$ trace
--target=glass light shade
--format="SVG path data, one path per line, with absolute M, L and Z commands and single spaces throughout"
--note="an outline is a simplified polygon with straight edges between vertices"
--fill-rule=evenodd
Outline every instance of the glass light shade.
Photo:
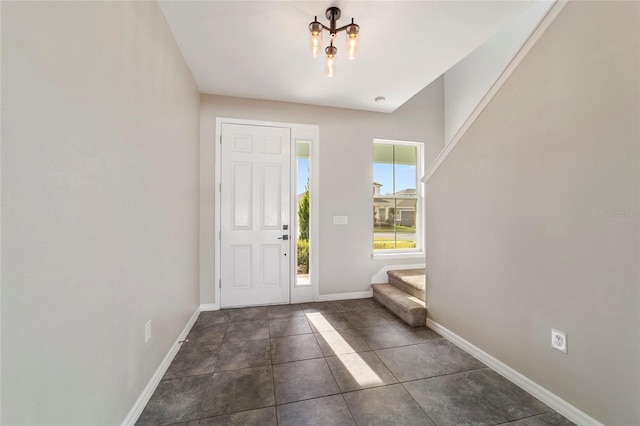
M 311 33 L 310 38 L 310 45 L 311 53 L 314 58 L 317 58 L 322 49 L 322 32 L 320 32 L 315 34 Z
M 314 58 L 317 58 L 322 49 L 322 35 L 323 29 L 321 25 L 317 21 L 313 21 L 315 22 L 310 23 L 309 27 L 310 35 L 310 45 L 311 53 Z
M 349 60 L 353 60 L 357 56 L 358 50 L 358 43 L 359 45 L 357 34 L 347 34 L 347 49 L 346 47 L 347 53 L 347 57 Z
M 348 25 L 346 29 L 346 42 L 347 58 L 352 61 L 357 55 L 358 51 L 359 39 L 358 41 L 359 26 L 352 21 L 352 24 Z
M 325 69 L 328 77 L 332 77 L 335 73 L 335 65 L 336 67 L 335 60 L 336 60 L 335 55 L 330 55 L 329 53 L 326 57 L 325 65 L 326 65 Z

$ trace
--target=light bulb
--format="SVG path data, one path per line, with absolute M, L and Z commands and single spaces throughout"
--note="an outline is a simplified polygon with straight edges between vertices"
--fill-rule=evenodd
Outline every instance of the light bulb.
M 358 48 L 358 42 L 357 35 L 353 35 L 355 36 L 348 36 L 347 39 L 347 57 L 349 60 L 353 60 L 357 56 Z
M 352 61 L 357 55 L 359 42 L 358 41 L 359 26 L 353 23 L 353 19 L 351 24 L 347 26 L 346 31 L 346 36 L 347 34 L 346 40 L 347 44 L 346 48 L 347 52 L 347 58 Z
M 335 73 L 335 56 L 333 55 L 327 55 L 325 63 L 326 65 L 326 72 L 328 77 L 332 77 Z
M 311 53 L 314 58 L 317 58 L 320 51 L 321 51 L 322 41 L 322 27 L 320 23 L 316 21 L 309 24 L 310 36 L 310 45 Z
M 332 77 L 335 73 L 335 68 L 336 66 L 335 61 L 335 57 L 337 53 L 337 48 L 331 42 L 330 46 L 325 47 L 326 58 L 325 65 L 326 72 L 328 77 Z
M 311 51 L 313 58 L 317 58 L 320 51 L 321 51 L 322 37 L 322 33 L 318 33 L 320 34 L 314 35 L 312 34 L 310 38 L 310 45 Z

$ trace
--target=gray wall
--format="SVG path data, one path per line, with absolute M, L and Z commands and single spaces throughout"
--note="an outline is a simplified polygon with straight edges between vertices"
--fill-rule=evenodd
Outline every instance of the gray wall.
M 397 261 L 372 260 L 372 140 L 376 138 L 424 142 L 427 165 L 431 163 L 443 147 L 443 79 L 440 77 L 391 114 L 385 114 L 343 109 L 208 95 L 203 95 L 201 103 L 201 141 L 200 160 L 201 176 L 200 233 L 201 303 L 214 303 L 214 204 L 215 118 L 219 117 L 318 125 L 320 134 L 320 200 L 320 264 L 319 295 L 368 291 L 373 275 L 387 263 L 423 263 L 422 258 Z M 347 226 L 332 225 L 332 215 L 348 215 L 350 220 Z
M 120 424 L 198 305 L 198 194 L 199 92 L 156 2 L 108 2 L 2 3 L 2 306 L 2 424 Z M 144 324 L 152 319 L 153 338 L 145 345 Z
M 444 85 L 444 130 L 445 144 L 448 144 L 465 122 L 534 30 L 553 4 L 554 0 L 538 0 L 525 11 L 519 15 L 501 30 L 455 65 L 444 73 Z
M 513 74 L 427 184 L 427 299 L 431 318 L 607 425 L 637 424 L 640 419 L 640 321 L 639 252 L 640 166 L 639 162 L 640 70 L 640 2 L 570 2 Z M 550 328 L 568 332 L 568 355 L 550 348 Z

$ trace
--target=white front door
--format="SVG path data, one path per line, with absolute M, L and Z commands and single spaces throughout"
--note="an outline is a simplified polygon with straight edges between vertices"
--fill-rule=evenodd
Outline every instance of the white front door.
M 289 303 L 290 285 L 290 239 L 284 239 L 290 237 L 290 165 L 291 137 L 289 128 L 267 127 L 247 125 L 223 124 L 221 130 L 222 137 L 221 214 L 221 258 L 221 307 L 228 307 L 283 303 Z

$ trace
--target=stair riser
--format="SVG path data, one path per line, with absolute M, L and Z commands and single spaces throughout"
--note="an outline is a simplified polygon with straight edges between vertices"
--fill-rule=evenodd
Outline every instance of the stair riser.
M 408 309 L 400 303 L 394 300 L 393 297 L 390 297 L 374 285 L 373 286 L 373 298 L 382 304 L 408 324 L 412 326 L 424 326 L 426 323 L 427 312 L 426 308 L 414 308 Z

